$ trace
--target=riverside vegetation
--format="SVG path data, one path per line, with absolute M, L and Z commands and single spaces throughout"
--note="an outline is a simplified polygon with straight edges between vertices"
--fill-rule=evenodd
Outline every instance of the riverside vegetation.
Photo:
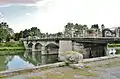
M 111 43 L 113 44 L 108 44 L 108 47 L 112 47 L 113 48 L 118 47 L 116 50 L 116 54 L 120 54 L 120 44 L 118 43 L 114 44 L 116 43 Z
M 16 53 L 16 51 L 24 51 L 25 49 L 23 43 L 20 41 L 16 41 L 18 42 L 8 42 L 0 43 L 0 54 L 18 54 L 19 52 Z M 12 51 L 14 52 L 11 52 Z

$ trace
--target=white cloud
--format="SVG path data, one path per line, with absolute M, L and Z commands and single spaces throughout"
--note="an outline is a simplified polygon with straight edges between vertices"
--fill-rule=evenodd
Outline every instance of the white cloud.
M 115 26 L 115 25 L 119 25 L 120 18 L 119 13 L 120 15 L 120 7 L 118 3 L 119 3 L 119 0 L 52 0 L 50 5 L 46 6 L 45 4 L 42 5 L 47 7 L 47 11 L 41 12 L 41 9 L 44 7 L 39 6 L 39 10 L 34 17 L 35 21 L 34 23 L 36 23 L 40 25 L 40 29 L 44 30 L 45 32 L 49 31 L 47 32 L 55 32 L 63 30 L 64 25 L 68 22 L 70 22 L 84 24 L 90 25 L 95 24 L 104 24 L 108 27 Z M 40 4 L 39 2 L 38 4 Z
M 12 5 L 13 4 L 1 4 L 0 7 L 8 7 Z
M 21 4 L 19 5 L 30 6 L 34 6 L 38 8 L 37 13 L 35 10 L 34 14 L 28 13 L 25 14 L 28 15 L 32 15 L 29 17 L 31 18 L 26 17 L 27 19 L 25 23 L 19 23 L 24 25 L 22 26 L 25 26 L 25 24 L 27 28 L 32 26 L 37 25 L 42 31 L 43 32 L 47 32 L 54 33 L 60 31 L 62 31 L 64 26 L 67 22 L 71 22 L 75 23 L 91 25 L 94 24 L 104 24 L 108 27 L 115 26 L 120 24 L 120 9 L 119 0 L 42 0 L 44 1 L 40 1 L 35 4 Z M 27 22 L 28 22 L 28 25 L 30 26 L 27 26 Z
M 24 15 L 29 15 L 27 16 L 31 15 L 31 13 L 27 13 Z

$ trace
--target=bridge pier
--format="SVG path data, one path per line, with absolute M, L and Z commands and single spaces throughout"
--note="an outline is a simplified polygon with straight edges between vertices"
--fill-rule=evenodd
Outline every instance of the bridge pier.
M 72 41 L 70 40 L 60 40 L 59 43 L 59 53 L 62 53 L 66 51 L 72 51 L 73 47 L 72 45 Z
M 46 46 L 42 46 L 41 51 L 42 56 L 43 55 L 46 54 L 45 47 Z

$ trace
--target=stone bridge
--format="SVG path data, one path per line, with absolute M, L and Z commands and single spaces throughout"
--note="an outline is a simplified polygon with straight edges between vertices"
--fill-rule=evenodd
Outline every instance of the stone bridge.
M 114 43 L 112 42 L 116 43 L 120 42 L 120 38 L 118 37 L 102 37 L 98 38 L 50 38 L 34 39 L 23 39 L 24 47 L 25 45 L 26 50 L 34 51 L 38 51 L 42 54 L 56 54 L 67 51 L 73 51 L 71 50 L 78 51 L 81 49 L 85 49 L 87 52 L 85 56 L 87 57 L 85 58 L 91 57 L 95 57 L 107 55 L 107 44 L 110 43 Z

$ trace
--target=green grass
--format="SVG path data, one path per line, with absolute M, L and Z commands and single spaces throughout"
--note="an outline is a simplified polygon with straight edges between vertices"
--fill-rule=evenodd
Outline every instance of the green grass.
M 120 54 L 120 49 L 116 49 L 116 54 Z
M 26 48 L 22 47 L 0 47 L 0 51 L 11 50 L 24 50 Z
M 11 51 L 18 50 L 24 50 L 25 49 L 23 43 L 21 42 L 6 42 L 4 43 L 0 43 L 0 51 L 10 51 L 13 50 Z
M 108 44 L 108 47 L 120 47 L 120 44 Z
M 0 47 L 23 47 L 24 46 L 23 43 L 18 41 L 19 42 L 10 42 L 0 43 Z

